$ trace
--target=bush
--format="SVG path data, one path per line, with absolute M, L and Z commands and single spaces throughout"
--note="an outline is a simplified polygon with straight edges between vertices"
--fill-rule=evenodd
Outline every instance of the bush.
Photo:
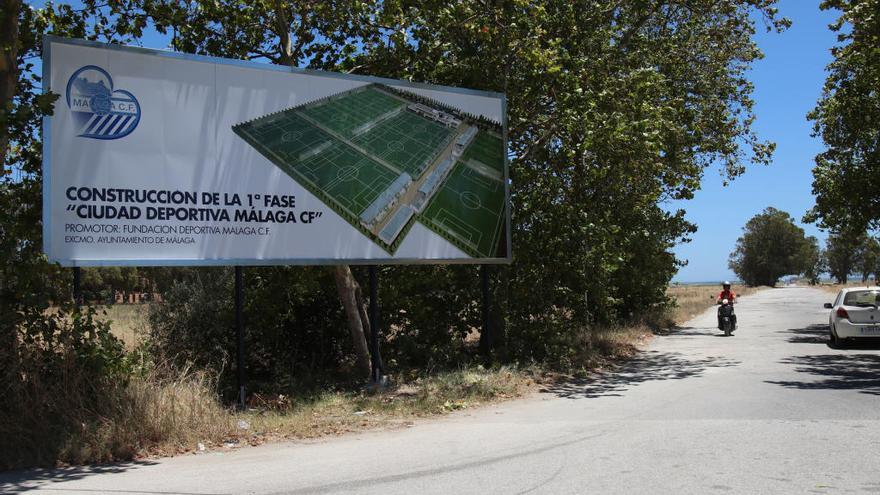
M 332 380 L 340 372 L 345 373 L 352 363 L 351 347 L 342 310 L 329 271 L 319 268 L 277 267 L 258 267 L 244 269 L 245 358 L 248 384 L 251 389 L 269 392 L 288 389 L 293 386 L 312 386 Z M 219 377 L 219 385 L 224 396 L 230 399 L 237 397 L 234 369 L 237 341 L 234 327 L 233 270 L 227 267 L 193 270 L 190 275 L 173 283 L 161 302 L 151 305 L 150 319 L 151 327 L 150 343 L 151 351 L 161 361 L 168 361 L 179 367 L 192 366 L 210 371 Z
M 216 372 L 222 370 L 234 356 L 235 336 L 233 325 L 234 310 L 232 293 L 233 289 L 233 277 L 231 268 L 206 268 L 195 272 L 193 276 L 175 282 L 164 296 L 163 303 L 152 304 L 149 316 L 151 332 L 150 337 L 151 352 L 161 359 L 184 365 L 191 364 L 201 369 L 209 369 Z
M 56 459 L 70 459 L 72 450 L 77 450 L 88 430 L 108 416 L 118 396 L 118 391 L 126 386 L 131 367 L 121 342 L 112 335 L 107 324 L 99 321 L 94 310 L 77 311 L 68 305 L 58 310 L 25 320 L 19 328 L 13 346 L 2 351 L 4 399 L 0 404 L 0 466 L 8 468 L 25 465 L 54 463 Z

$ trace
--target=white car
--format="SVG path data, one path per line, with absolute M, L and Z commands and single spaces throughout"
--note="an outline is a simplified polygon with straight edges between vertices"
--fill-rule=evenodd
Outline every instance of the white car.
M 829 317 L 829 336 L 832 346 L 841 344 L 845 340 L 864 338 L 880 337 L 880 287 L 851 287 L 840 290 L 834 303 L 826 303 L 824 307 L 831 310 Z

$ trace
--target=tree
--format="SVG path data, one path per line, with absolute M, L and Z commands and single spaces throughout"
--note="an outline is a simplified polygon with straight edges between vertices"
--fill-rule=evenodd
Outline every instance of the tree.
M 667 212 L 659 206 L 665 200 L 691 198 L 710 163 L 724 163 L 722 172 L 729 181 L 743 171 L 747 162 L 766 163 L 773 148 L 752 133 L 752 103 L 744 69 L 761 54 L 750 38 L 754 28 L 751 8 L 773 28 L 782 30 L 787 22 L 776 17 L 772 2 L 612 2 L 505 2 L 500 3 L 427 1 L 403 8 L 389 2 L 381 19 L 394 33 L 342 65 L 381 75 L 506 92 L 508 100 L 513 212 L 514 265 L 500 272 L 496 298 L 504 307 L 507 349 L 517 357 L 554 361 L 568 359 L 572 340 L 598 326 L 633 316 L 664 302 L 663 290 L 678 266 L 670 248 L 696 228 L 686 221 L 683 211 Z
M 843 14 L 829 28 L 837 34 L 838 45 L 832 48 L 833 61 L 827 66 L 828 74 L 821 98 L 807 117 L 814 122 L 813 134 L 822 138 L 827 149 L 815 157 L 813 193 L 816 197 L 816 204 L 805 217 L 806 221 L 814 222 L 833 231 L 849 230 L 854 231 L 875 230 L 880 228 L 880 90 L 880 32 L 880 0 L 825 0 L 821 5 L 821 9 L 837 9 Z
M 76 308 L 70 301 L 70 272 L 48 262 L 42 252 L 41 225 L 42 160 L 41 123 L 43 116 L 51 114 L 57 94 L 43 93 L 40 76 L 33 69 L 41 54 L 43 34 L 92 39 L 126 41 L 136 35 L 134 26 L 123 22 L 114 7 L 87 0 L 75 7 L 49 2 L 39 9 L 15 0 L 0 0 L 0 168 L 0 316 L 0 392 L 5 398 L 0 407 L 0 468 L 37 463 L 54 464 L 58 453 L 70 448 L 70 438 L 83 437 L 91 427 L 104 421 L 111 400 L 100 400 L 122 383 L 125 353 L 122 343 L 112 335 L 107 324 L 97 321 L 94 310 Z M 39 448 L 23 449 L 22 445 L 35 445 L 34 439 L 39 439 Z
M 804 245 L 804 249 L 801 255 L 804 265 L 803 275 L 808 281 L 810 285 L 817 285 L 820 280 L 821 274 L 826 271 L 824 255 L 819 245 L 818 239 L 814 236 L 810 236 L 806 238 L 806 242 Z
M 665 302 L 664 288 L 679 265 L 671 248 L 694 231 L 683 210 L 668 212 L 661 203 L 692 197 L 707 167 L 719 162 L 726 181 L 742 174 L 747 163 L 768 164 L 774 146 L 755 136 L 748 66 L 762 55 L 752 40 L 757 18 L 769 29 L 783 30 L 788 22 L 777 17 L 774 0 L 665 0 L 654 2 L 583 1 L 497 2 L 397 1 L 274 3 L 200 2 L 151 4 L 150 13 L 160 31 L 172 33 L 172 47 L 178 50 L 505 92 L 508 96 L 509 148 L 513 209 L 514 265 L 499 271 L 494 288 L 499 310 L 496 328 L 509 338 L 506 348 L 513 359 L 554 359 L 570 350 L 569 339 L 599 325 L 620 321 Z M 420 335 L 411 342 L 437 342 L 426 334 L 445 336 L 450 344 L 461 334 L 429 317 L 413 319 L 407 312 L 406 325 L 395 330 L 395 335 Z M 451 296 L 468 290 L 468 286 L 452 285 L 438 306 L 450 315 L 469 315 L 471 301 Z M 474 268 L 444 267 L 430 273 L 439 286 L 445 281 L 479 280 Z M 385 268 L 382 275 L 416 288 L 415 276 L 396 276 L 416 268 Z M 395 305 L 406 307 L 419 296 L 401 286 Z M 359 308 L 346 308 L 350 318 L 363 313 Z M 342 301 L 358 300 L 349 293 Z
M 730 257 L 729 267 L 749 286 L 765 285 L 774 286 L 780 277 L 789 274 L 799 274 L 809 270 L 803 254 L 811 249 L 811 242 L 805 236 L 803 229 L 794 224 L 794 219 L 786 212 L 769 207 L 749 220 L 743 229 L 744 233 L 737 241 L 736 248 Z
M 829 274 L 835 279 L 838 284 L 846 283 L 856 264 L 857 252 L 863 240 L 860 237 L 847 234 L 833 233 L 826 239 L 826 247 L 824 251 L 825 259 Z
M 857 247 L 854 258 L 855 271 L 861 274 L 863 283 L 867 282 L 871 274 L 874 274 L 876 280 L 878 266 L 880 266 L 880 242 L 875 238 L 868 235 L 864 235 L 859 246 Z
M 506 92 L 508 101 L 514 264 L 495 272 L 493 324 L 506 341 L 504 358 L 567 365 L 572 362 L 576 340 L 605 325 L 620 322 L 665 304 L 665 287 L 679 265 L 671 249 L 695 230 L 682 209 L 667 211 L 664 202 L 693 197 L 706 170 L 717 163 L 728 182 L 743 173 L 747 164 L 768 164 L 774 146 L 755 135 L 748 67 L 762 55 L 751 38 L 758 23 L 780 32 L 788 23 L 777 16 L 774 0 L 662 0 L 655 2 L 582 1 L 510 2 L 382 1 L 338 2 L 110 2 L 98 8 L 104 16 L 90 23 L 100 34 L 84 29 L 56 34 L 118 40 L 150 26 L 170 35 L 174 50 Z M 477 312 L 474 304 L 478 278 L 474 267 L 382 268 L 382 280 L 393 280 L 394 305 L 408 312 L 385 312 L 395 325 L 394 338 L 407 342 L 408 356 L 427 356 L 421 363 L 453 363 Z M 30 132 L 15 132 L 33 159 L 28 178 L 39 185 L 39 117 L 30 117 Z M 364 329 L 363 306 L 358 300 L 356 273 L 343 269 L 345 301 L 360 305 L 344 312 Z M 297 329 L 296 321 L 326 322 L 324 306 L 302 304 L 309 314 L 292 313 L 279 332 Z M 284 277 L 315 276 L 314 269 L 254 269 L 276 289 Z M 39 255 L 39 215 L 34 215 L 28 235 Z M 322 294 L 337 287 L 331 276 L 318 280 Z M 296 300 L 315 287 L 298 286 L 289 296 Z M 38 86 L 32 84 L 20 97 L 39 98 Z M 219 314 L 208 314 L 216 326 L 226 325 Z M 26 204 L 39 205 L 39 187 Z M 432 300 L 427 305 L 422 288 L 431 287 Z M 318 338 L 308 354 L 314 357 L 322 344 Z M 297 338 L 278 338 L 282 342 L 302 344 Z M 36 40 L 30 56 L 39 55 Z M 255 305 L 248 314 L 261 313 Z
M 361 46 L 374 43 L 381 33 L 373 18 L 379 3 L 375 1 L 353 2 L 345 0 L 335 0 L 320 2 L 274 2 L 202 1 L 193 2 L 145 3 L 144 18 L 151 18 L 159 32 L 172 32 L 171 46 L 178 51 L 240 59 L 261 60 L 280 65 L 318 69 L 337 69 L 339 63 L 352 55 Z M 366 341 L 370 329 L 359 283 L 348 266 L 341 265 L 333 268 L 332 275 L 339 298 L 344 308 L 360 374 L 367 378 L 370 369 Z

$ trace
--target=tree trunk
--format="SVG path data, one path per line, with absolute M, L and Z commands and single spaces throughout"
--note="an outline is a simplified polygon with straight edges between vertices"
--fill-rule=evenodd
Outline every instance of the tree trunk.
M 367 344 L 367 338 L 369 323 L 363 304 L 359 285 L 353 275 L 348 265 L 336 265 L 334 269 L 334 276 L 339 296 L 345 310 L 348 325 L 356 357 L 356 366 L 359 373 L 365 378 L 369 377 L 371 369 L 370 360 Z
M 0 162 L 5 170 L 8 142 L 8 120 L 7 109 L 11 108 L 18 77 L 17 58 L 19 45 L 18 36 L 19 27 L 18 22 L 21 0 L 0 0 Z
M 18 78 L 17 58 L 19 45 L 19 12 L 21 8 L 21 0 L 0 0 L 0 178 L 6 173 L 7 153 L 9 139 L 7 110 L 12 107 L 12 100 L 15 95 Z M 19 318 L 8 317 L 4 316 L 4 320 L 0 325 L 0 347 L 0 380 L 11 386 L 17 386 L 19 379 L 18 330 Z M 5 283 L 0 283 L 0 303 L 13 302 L 16 298 L 11 293 L 9 298 L 5 297 L 8 289 Z M 4 304 L 0 305 L 4 313 L 14 307 L 14 303 L 8 307 Z
M 334 269 L 334 277 L 339 298 L 344 308 L 355 353 L 357 371 L 365 378 L 369 378 L 371 371 L 371 362 L 367 342 L 369 335 L 369 322 L 358 282 L 354 277 L 348 265 L 336 265 Z M 274 11 L 275 15 L 274 29 L 278 39 L 278 57 L 274 60 L 277 64 L 292 67 L 296 67 L 298 60 L 298 49 L 293 46 L 291 34 L 291 21 L 283 2 L 276 2 Z

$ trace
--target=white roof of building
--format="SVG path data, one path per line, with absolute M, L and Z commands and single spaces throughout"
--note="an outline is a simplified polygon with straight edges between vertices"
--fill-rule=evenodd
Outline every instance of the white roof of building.
M 414 210 L 408 205 L 405 205 L 398 210 L 387 224 L 382 229 L 379 234 L 379 238 L 390 245 L 397 237 L 410 220 L 414 214 Z
M 360 220 L 367 224 L 371 224 L 387 206 L 393 202 L 396 198 L 412 181 L 411 177 L 408 173 L 403 173 L 390 185 L 364 210 L 360 216 Z

